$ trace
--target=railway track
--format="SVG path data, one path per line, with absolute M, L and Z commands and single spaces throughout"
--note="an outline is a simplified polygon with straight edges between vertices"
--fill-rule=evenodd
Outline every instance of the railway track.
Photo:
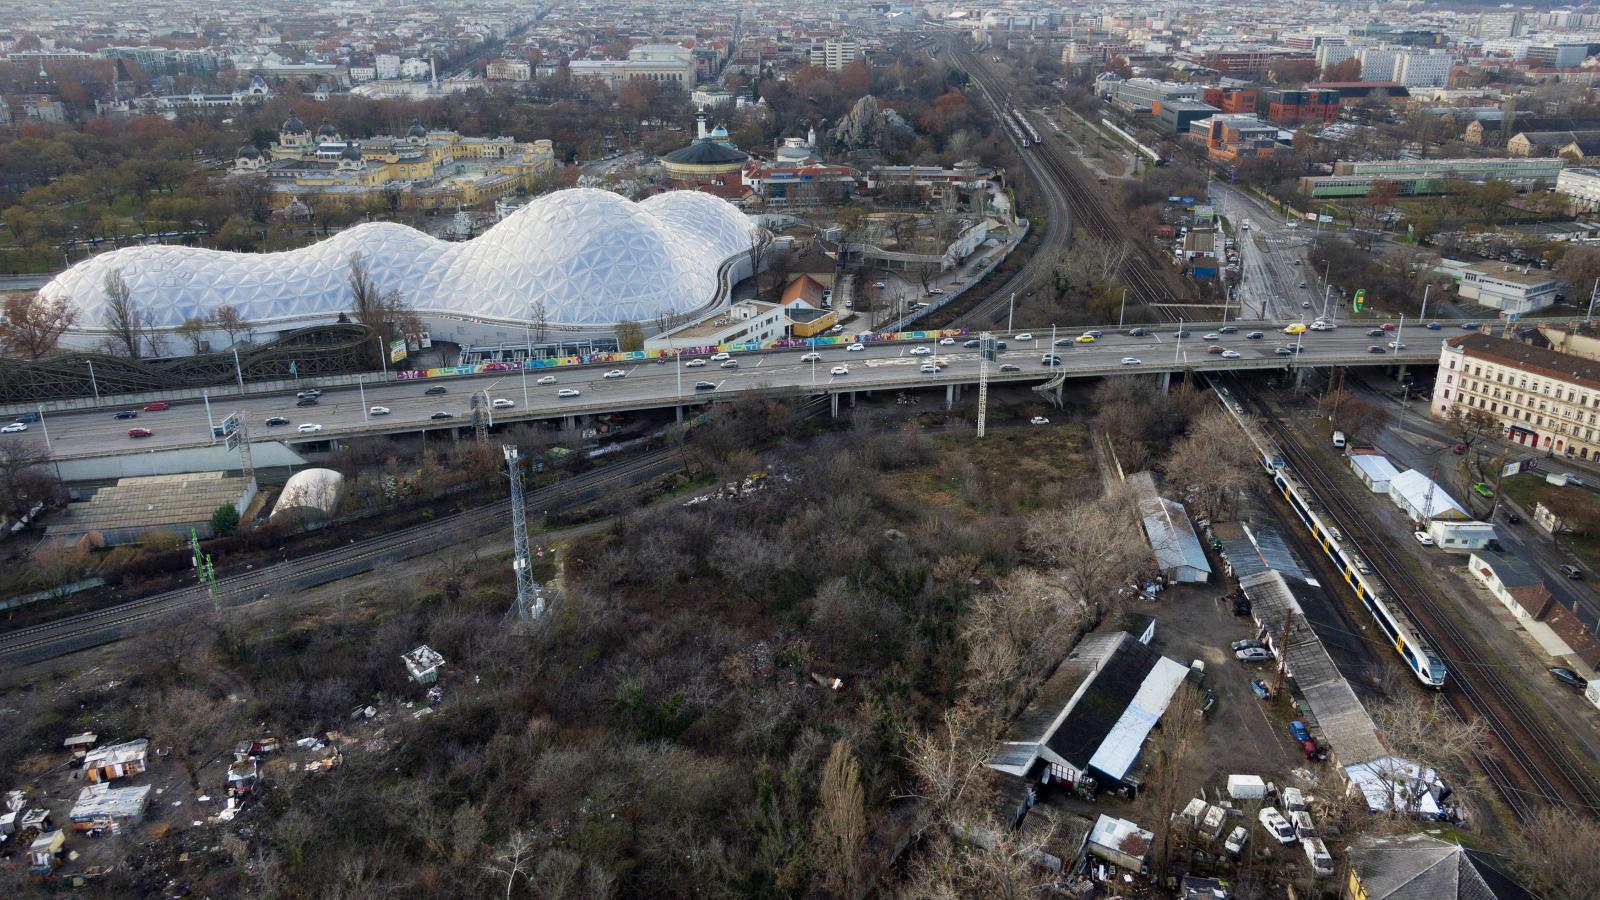
M 1059 237 L 1061 244 L 1069 244 L 1073 223 L 1080 225 L 1096 237 L 1113 244 L 1127 246 L 1130 252 L 1122 265 L 1120 274 L 1131 295 L 1152 308 L 1170 322 L 1178 318 L 1166 305 L 1178 302 L 1154 268 L 1159 263 L 1151 259 L 1144 247 L 1128 241 L 1125 233 L 1107 211 L 1101 199 L 1089 185 L 1092 180 L 1079 164 L 1062 154 L 1057 140 L 1045 129 L 1045 141 L 1019 153 L 1045 191 L 1063 199 L 1066 209 L 1064 234 Z M 1041 249 L 1029 263 L 1004 285 L 956 321 L 965 324 L 998 322 L 1012 291 L 1028 286 L 1043 274 L 1044 264 L 1034 268 L 1036 262 L 1054 257 Z M 1006 106 L 992 95 L 990 84 L 994 78 L 984 63 L 962 47 L 956 54 L 964 68 L 973 75 L 983 97 L 999 121 Z
M 222 605 L 236 605 L 260 599 L 274 591 L 285 593 L 306 589 L 369 571 L 384 562 L 409 558 L 490 534 L 504 527 L 510 501 L 503 500 L 304 558 L 277 563 L 218 580 L 217 585 Z M 212 602 L 212 595 L 196 586 L 170 591 L 0 635 L 0 665 L 13 666 L 40 661 L 124 639 L 141 622 Z M 563 508 L 592 501 L 620 486 L 631 486 L 677 468 L 676 449 L 652 451 L 632 460 L 611 465 L 529 493 L 525 499 L 530 511 Z M 801 419 L 814 418 L 829 408 L 827 399 L 817 396 L 796 411 Z
M 1485 773 L 1517 818 L 1527 822 L 1535 810 L 1531 797 L 1567 805 L 1592 815 L 1600 811 L 1600 794 L 1593 779 L 1554 737 L 1528 714 L 1522 702 L 1500 678 L 1431 589 L 1418 581 L 1392 551 L 1390 537 L 1383 535 L 1332 480 L 1328 473 L 1263 406 L 1261 420 L 1291 465 L 1379 573 L 1404 611 L 1419 625 L 1434 648 L 1445 660 L 1449 674 L 1444 693 L 1453 710 L 1465 721 L 1476 716 L 1487 724 L 1495 751 L 1478 754 Z
M 483 536 L 504 528 L 510 505 L 507 499 L 377 537 L 340 547 L 307 558 L 277 563 L 218 580 L 218 602 L 225 606 L 247 603 L 278 593 L 290 593 L 366 572 L 381 564 L 410 558 Z M 170 591 L 0 635 L 0 662 L 11 665 L 35 662 L 123 639 L 139 623 L 214 602 L 210 594 L 197 586 Z M 529 493 L 527 499 L 530 509 L 569 506 L 595 499 L 600 492 L 655 477 L 676 466 L 673 449 L 652 452 L 637 459 L 614 465 Z
M 1007 315 L 1012 296 L 1025 291 L 1046 279 L 1054 259 L 1070 246 L 1073 213 L 1063 189 L 1043 172 L 1037 161 L 1029 158 L 1029 152 L 1019 147 L 1018 156 L 1034 178 L 1051 212 L 1041 242 L 1032 255 L 1013 275 L 953 321 L 955 325 L 987 327 L 1003 322 Z M 1009 133 L 1003 126 L 1005 107 L 1003 100 L 995 97 L 989 86 L 989 72 L 968 52 L 957 44 L 952 50 L 962 67 L 971 74 L 982 69 L 983 77 L 974 77 L 973 81 L 1003 135 Z

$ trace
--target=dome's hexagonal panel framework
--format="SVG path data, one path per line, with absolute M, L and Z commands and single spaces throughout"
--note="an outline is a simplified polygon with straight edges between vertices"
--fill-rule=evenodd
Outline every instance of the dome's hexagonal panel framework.
M 380 291 L 398 290 L 417 312 L 526 321 L 536 301 L 544 301 L 544 320 L 553 325 L 602 327 L 626 320 L 647 321 L 663 314 L 695 310 L 715 299 L 720 265 L 748 248 L 755 224 L 725 200 L 692 191 L 668 192 L 637 203 L 606 191 L 579 188 L 540 196 L 472 241 L 447 243 L 392 222 L 359 225 L 310 247 L 278 253 L 252 254 L 169 246 L 139 246 L 112 251 L 81 262 L 54 278 L 41 292 L 48 297 L 66 296 L 80 308 L 79 328 L 98 331 L 108 325 L 105 285 L 109 273 L 119 271 L 153 328 L 171 328 L 230 304 L 254 324 L 324 319 L 350 309 L 349 260 L 359 253 Z

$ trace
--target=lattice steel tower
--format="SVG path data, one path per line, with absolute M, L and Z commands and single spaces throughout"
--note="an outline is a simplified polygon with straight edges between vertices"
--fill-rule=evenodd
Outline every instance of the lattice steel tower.
M 502 447 L 508 470 L 514 543 L 513 566 L 516 582 L 517 598 L 514 612 L 519 621 L 529 624 L 543 615 L 545 602 L 542 587 L 535 581 L 533 576 L 521 472 L 517 447 L 507 444 Z

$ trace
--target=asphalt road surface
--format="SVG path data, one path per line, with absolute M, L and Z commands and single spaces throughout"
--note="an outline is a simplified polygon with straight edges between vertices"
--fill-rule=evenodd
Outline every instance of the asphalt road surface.
M 317 406 L 299 409 L 292 394 L 212 399 L 209 420 L 204 402 L 177 402 L 165 411 L 139 412 L 136 420 L 114 419 L 114 410 L 50 413 L 24 433 L 0 435 L 0 440 L 44 442 L 45 432 L 58 459 L 211 444 L 210 424 L 238 411 L 253 440 L 314 441 L 351 434 L 468 427 L 471 394 L 512 401 L 514 408 L 494 410 L 495 422 L 699 402 L 741 391 L 763 388 L 839 390 L 935 387 L 977 380 L 979 355 L 957 338 L 952 344 L 876 344 L 856 353 L 840 347 L 819 350 L 814 363 L 795 350 L 735 354 L 738 368 L 650 363 L 570 368 L 555 372 L 499 373 L 468 377 L 390 383 L 361 390 L 351 387 L 326 388 Z M 1037 382 L 1051 374 L 1041 357 L 1053 348 L 1070 376 L 1185 368 L 1254 367 L 1289 362 L 1274 350 L 1296 342 L 1273 326 L 1261 324 L 1262 340 L 1247 339 L 1254 325 L 1240 322 L 1239 331 L 1208 342 L 1201 338 L 1215 325 L 1189 324 L 1190 338 L 1175 338 L 1176 325 L 1139 337 L 1108 331 L 1097 342 L 1052 347 L 1050 329 L 1034 331 L 1030 341 L 1000 334 L 1009 344 L 990 368 L 991 381 Z M 1302 363 L 1340 361 L 1355 364 L 1426 363 L 1437 359 L 1439 342 L 1459 331 L 1429 331 L 1410 324 L 1402 330 L 1407 353 L 1368 354 L 1370 345 L 1388 343 L 1395 336 L 1369 337 L 1364 326 L 1302 334 Z M 936 374 L 919 371 L 935 354 L 948 364 Z M 1229 360 L 1208 352 L 1213 345 L 1236 351 L 1240 358 Z M 134 427 L 150 429 L 150 438 L 130 438 L 127 431 Z M 323 426 L 318 433 L 299 434 L 301 423 Z M 560 398 L 557 391 L 568 387 L 581 392 L 577 398 Z M 288 425 L 266 426 L 270 417 L 288 418 Z M 1080 331 L 1058 331 L 1058 339 L 1072 339 Z M 371 415 L 373 405 L 389 408 L 388 415 Z M 448 393 L 431 397 L 424 392 L 440 386 Z M 431 420 L 438 411 L 452 414 L 449 420 Z M 1139 364 L 1122 365 L 1124 356 L 1140 359 Z M 1004 365 L 1018 366 L 1017 372 L 1001 372 Z M 538 384 L 548 373 L 557 382 Z M 842 365 L 848 373 L 833 374 Z
M 1298 318 L 1309 310 L 1320 314 L 1323 300 L 1321 278 L 1303 258 L 1316 232 L 1303 224 L 1293 228 L 1259 200 L 1226 184 L 1213 181 L 1209 191 L 1217 209 L 1231 221 L 1240 256 L 1242 278 L 1233 297 L 1242 303 L 1244 315 L 1251 317 L 1286 319 Z M 1247 232 L 1241 228 L 1245 221 L 1252 227 Z

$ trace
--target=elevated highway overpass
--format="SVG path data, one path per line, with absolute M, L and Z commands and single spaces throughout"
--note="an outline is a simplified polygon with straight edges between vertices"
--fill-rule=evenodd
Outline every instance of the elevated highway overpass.
M 979 380 L 979 352 L 956 338 L 953 343 L 919 342 L 874 343 L 855 353 L 840 347 L 820 348 L 812 361 L 803 350 L 773 350 L 733 354 L 739 367 L 725 370 L 715 361 L 691 368 L 688 357 L 672 362 L 577 367 L 488 374 L 325 388 L 317 406 L 298 408 L 293 394 L 212 397 L 209 410 L 199 401 L 175 403 L 167 410 L 139 413 L 137 419 L 116 419 L 119 407 L 53 412 L 46 406 L 43 419 L 24 433 L 0 435 L 0 440 L 44 442 L 47 433 L 52 456 L 62 460 L 212 445 L 210 425 L 237 411 L 255 443 L 313 444 L 341 438 L 419 432 L 448 432 L 471 427 L 469 404 L 473 395 L 512 401 L 513 408 L 493 410 L 493 424 L 571 418 L 618 412 L 692 407 L 743 396 L 789 397 L 826 395 L 850 402 L 856 392 L 945 389 L 947 398 Z M 1219 323 L 1185 323 L 1190 338 L 1177 338 L 1177 326 L 1152 326 L 1149 335 L 1137 336 L 1107 328 L 1096 342 L 1053 347 L 1051 330 L 995 334 L 1008 344 L 989 368 L 990 383 L 1039 385 L 1057 377 L 1082 378 L 1140 374 L 1436 363 L 1442 341 L 1460 330 L 1404 327 L 1404 351 L 1387 347 L 1393 336 L 1371 337 L 1363 325 L 1288 337 L 1277 324 L 1238 322 L 1237 331 L 1208 342 L 1202 336 L 1221 327 Z M 946 363 L 936 374 L 920 370 L 932 358 Z M 127 432 L 133 427 L 150 429 L 150 437 L 132 439 Z M 1056 339 L 1071 340 L 1084 332 L 1057 330 Z M 1059 356 L 1060 368 L 1042 364 L 1047 352 Z M 1216 345 L 1237 354 L 1237 359 L 1209 352 Z M 299 433 L 299 424 L 321 425 L 315 433 Z M 1278 350 L 1298 343 L 1301 351 L 1283 356 Z M 266 426 L 274 416 L 288 419 L 288 425 Z M 388 415 L 371 416 L 372 406 L 387 407 Z M 559 397 L 561 389 L 577 389 L 578 397 Z M 547 374 L 558 379 L 553 385 L 536 383 Z M 1384 346 L 1385 353 L 1369 352 L 1373 345 Z M 424 393 L 442 386 L 443 396 Z M 1262 339 L 1247 337 L 1259 329 Z

